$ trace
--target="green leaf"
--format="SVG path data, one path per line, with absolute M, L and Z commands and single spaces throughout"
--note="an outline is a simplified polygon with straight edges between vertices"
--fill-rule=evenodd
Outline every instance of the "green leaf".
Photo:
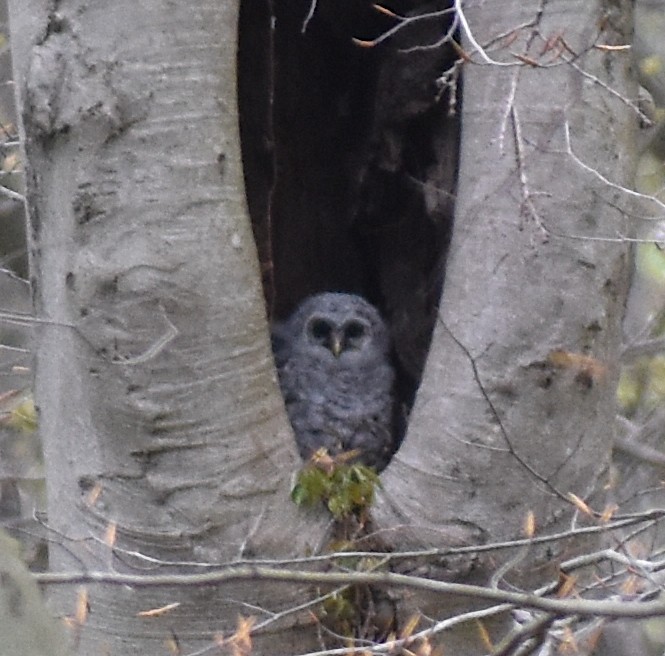
M 353 514 L 358 514 L 370 507 L 373 502 L 376 487 L 380 485 L 380 480 L 376 472 L 372 469 L 360 464 L 336 465 L 335 469 L 330 473 L 311 465 L 307 465 L 299 472 L 296 483 L 291 493 L 292 501 L 300 506 L 307 505 L 311 506 L 321 501 L 325 503 L 333 516 L 338 520 Z

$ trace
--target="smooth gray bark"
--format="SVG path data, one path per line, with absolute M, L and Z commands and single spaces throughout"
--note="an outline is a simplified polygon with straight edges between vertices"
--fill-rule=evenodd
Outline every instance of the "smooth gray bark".
M 235 77 L 237 2 L 204 1 L 191 3 L 80 0 L 55 7 L 46 0 L 11 2 L 12 38 L 26 153 L 31 266 L 36 315 L 39 321 L 35 389 L 47 467 L 52 568 L 64 570 L 111 568 L 150 572 L 155 566 L 125 550 L 162 561 L 219 563 L 254 555 L 283 557 L 301 553 L 310 539 L 289 497 L 290 477 L 298 463 L 274 374 L 254 242 L 246 212 L 238 138 Z M 252 614 L 243 603 L 281 607 L 303 594 L 296 589 L 267 591 L 256 585 L 226 587 L 223 591 L 188 589 L 144 592 L 98 587 L 90 591 L 90 614 L 80 636 L 80 654 L 164 654 L 164 640 L 176 635 L 186 653 L 209 644 L 214 631 L 232 631 L 238 614 Z M 137 612 L 177 601 L 181 607 L 163 618 L 141 619 Z M 75 589 L 59 595 L 59 613 L 73 612 Z M 109 525 L 116 525 L 117 558 L 102 541 Z
M 635 164 L 628 147 L 636 124 L 636 113 L 629 102 L 637 91 L 629 76 L 629 55 L 596 47 L 630 43 L 630 3 L 560 1 L 547 3 L 506 2 L 495 12 L 487 2 L 464 2 L 470 28 L 478 44 L 489 44 L 486 56 L 501 64 L 486 62 L 465 36 L 464 45 L 475 63 L 465 65 L 462 146 L 455 224 L 440 315 L 406 440 L 384 477 L 384 493 L 376 514 L 382 527 L 403 523 L 404 531 L 388 534 L 392 544 L 452 546 L 520 537 L 528 512 L 534 513 L 538 534 L 569 524 L 576 510 L 564 497 L 570 493 L 589 500 L 596 510 L 602 510 L 601 491 L 612 445 L 617 356 L 628 272 L 627 245 L 617 238 L 627 233 L 627 196 L 601 179 L 601 175 L 618 185 L 630 184 Z M 477 575 L 484 578 L 497 566 L 495 561 L 474 563 Z M 570 127 L 572 150 L 593 172 L 566 152 L 565 125 Z M 455 576 L 470 567 L 468 558 L 461 563 L 445 563 Z M 528 557 L 506 577 L 528 572 Z M 554 41 L 561 34 L 566 45 Z

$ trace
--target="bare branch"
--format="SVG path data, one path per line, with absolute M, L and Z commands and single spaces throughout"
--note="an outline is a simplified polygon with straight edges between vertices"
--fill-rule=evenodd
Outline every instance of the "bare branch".
M 621 618 L 643 618 L 665 616 L 665 601 L 661 600 L 643 602 L 616 600 L 557 599 L 540 597 L 534 594 L 491 589 L 475 585 L 438 581 L 410 575 L 386 572 L 312 572 L 245 565 L 212 572 L 192 574 L 139 575 L 94 571 L 83 573 L 37 573 L 33 576 L 38 583 L 51 585 L 58 584 L 101 584 L 148 588 L 189 585 L 194 586 L 217 586 L 234 581 L 272 581 L 282 583 L 299 583 L 327 585 L 345 585 L 362 584 L 413 589 L 477 599 L 500 602 L 523 607 L 537 609 L 561 615 L 598 616 Z
M 665 210 L 665 204 L 656 197 L 638 192 L 613 182 L 606 177 L 597 170 L 583 162 L 573 151 L 571 141 L 570 130 L 570 126 L 567 120 L 564 123 L 564 129 L 566 148 L 566 152 L 579 167 L 588 172 L 608 186 L 628 196 L 644 201 L 655 203 L 660 209 Z M 654 217 L 646 218 L 643 220 L 659 221 L 665 218 L 665 213 Z

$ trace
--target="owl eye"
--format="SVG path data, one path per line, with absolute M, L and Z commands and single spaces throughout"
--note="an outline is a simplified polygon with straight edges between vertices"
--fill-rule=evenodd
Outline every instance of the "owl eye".
M 362 323 L 355 321 L 349 321 L 344 327 L 344 335 L 346 340 L 356 340 L 364 336 L 366 331 L 366 327 Z
M 332 332 L 332 327 L 330 323 L 323 319 L 314 319 L 309 324 L 308 329 L 310 334 L 316 341 L 323 342 L 327 341 L 330 337 Z

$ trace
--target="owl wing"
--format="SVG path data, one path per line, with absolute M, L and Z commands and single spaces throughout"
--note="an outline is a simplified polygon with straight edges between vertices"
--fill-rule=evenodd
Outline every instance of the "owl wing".
M 393 436 L 389 422 L 368 419 L 359 426 L 350 440 L 347 449 L 356 449 L 360 451 L 359 459 L 363 464 L 373 467 L 379 472 L 385 468 L 390 460 L 394 451 L 393 444 Z

